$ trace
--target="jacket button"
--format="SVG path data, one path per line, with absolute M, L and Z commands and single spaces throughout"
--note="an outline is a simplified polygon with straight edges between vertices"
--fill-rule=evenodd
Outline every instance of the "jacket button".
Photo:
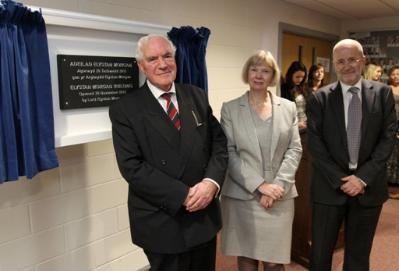
M 161 160 L 161 164 L 164 165 L 168 164 L 167 163 L 167 161 L 165 160 Z

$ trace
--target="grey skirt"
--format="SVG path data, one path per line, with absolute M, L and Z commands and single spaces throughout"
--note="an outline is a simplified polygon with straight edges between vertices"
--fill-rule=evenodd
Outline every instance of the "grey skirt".
M 242 256 L 266 262 L 284 264 L 289 264 L 290 262 L 292 231 L 292 227 L 294 215 L 294 199 L 275 202 L 271 209 L 266 209 L 261 206 L 257 199 L 249 200 L 240 200 L 224 196 L 222 196 L 221 202 L 223 223 L 223 227 L 221 233 L 222 244 L 221 245 L 223 254 L 231 256 Z

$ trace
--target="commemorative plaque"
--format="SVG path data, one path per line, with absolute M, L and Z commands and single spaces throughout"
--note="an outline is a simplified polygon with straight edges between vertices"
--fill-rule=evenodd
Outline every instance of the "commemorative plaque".
M 139 87 L 139 73 L 136 58 L 126 57 L 90 56 L 84 55 L 57 55 L 59 87 L 60 109 L 71 109 L 108 106 L 113 102 L 130 91 Z

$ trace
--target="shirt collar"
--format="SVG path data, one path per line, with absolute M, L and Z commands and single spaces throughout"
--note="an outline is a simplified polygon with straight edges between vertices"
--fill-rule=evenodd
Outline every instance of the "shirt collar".
M 352 85 L 348 85 L 344 83 L 341 80 L 340 82 L 343 94 L 345 95 L 348 92 L 349 88 L 354 87 L 358 88 L 360 93 L 361 89 L 361 84 L 362 78 L 360 78 L 358 82 L 356 84 Z
M 148 80 L 147 79 L 147 84 L 150 90 L 156 99 L 159 99 L 161 95 L 165 93 L 166 92 L 162 90 L 155 86 Z M 172 93 L 175 94 L 176 92 L 175 88 L 175 84 L 173 83 L 168 93 Z

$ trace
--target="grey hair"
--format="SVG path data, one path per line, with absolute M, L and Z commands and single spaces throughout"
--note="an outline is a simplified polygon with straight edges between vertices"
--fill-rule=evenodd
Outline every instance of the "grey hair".
M 339 47 L 355 47 L 359 52 L 364 57 L 363 47 L 362 46 L 358 41 L 351 39 L 343 39 L 336 43 L 333 49 L 333 56 L 335 52 Z
M 176 48 L 172 42 L 166 35 L 154 34 L 150 34 L 140 38 L 137 43 L 136 54 L 136 59 L 137 61 L 141 61 L 142 60 L 144 56 L 143 51 L 144 46 L 152 39 L 155 38 L 160 38 L 165 40 L 170 46 L 170 47 L 172 50 L 173 57 L 175 56 Z

